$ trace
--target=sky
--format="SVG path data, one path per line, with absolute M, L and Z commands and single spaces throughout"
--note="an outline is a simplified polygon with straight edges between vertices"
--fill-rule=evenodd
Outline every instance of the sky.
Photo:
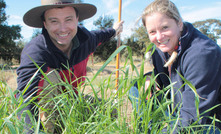
M 208 19 L 221 19 L 221 0 L 171 0 L 177 6 L 184 21 L 187 21 L 192 23 L 196 21 L 200 21 Z M 9 18 L 7 19 L 8 25 L 20 25 L 22 28 L 21 34 L 22 34 L 24 40 L 29 41 L 33 33 L 33 28 L 26 26 L 23 22 L 23 15 L 29 10 L 36 6 L 40 6 L 42 0 L 5 0 L 7 6 L 5 10 Z M 121 19 L 125 21 L 123 31 L 121 35 L 122 39 L 130 36 L 132 32 L 132 29 L 136 27 L 136 21 L 141 15 L 144 9 L 147 5 L 154 0 L 122 0 L 122 8 Z M 119 0 L 83 0 L 84 3 L 89 3 L 95 5 L 97 8 L 97 12 L 95 16 L 84 21 L 84 26 L 89 30 L 94 30 L 97 28 L 92 23 L 97 20 L 100 16 L 109 16 L 114 18 L 115 22 L 118 21 Z M 221 42 L 219 39 L 219 45 Z

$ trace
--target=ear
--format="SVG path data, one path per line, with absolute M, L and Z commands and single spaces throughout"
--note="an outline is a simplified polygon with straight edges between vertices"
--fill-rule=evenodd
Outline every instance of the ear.
M 46 29 L 47 29 L 46 24 L 45 20 L 44 22 L 43 20 L 43 24 L 45 28 Z
M 183 22 L 181 18 L 178 23 L 179 30 L 182 32 L 183 30 Z

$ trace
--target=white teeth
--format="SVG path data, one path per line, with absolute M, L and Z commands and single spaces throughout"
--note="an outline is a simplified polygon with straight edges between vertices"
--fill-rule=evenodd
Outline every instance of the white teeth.
M 160 44 L 165 44 L 169 42 L 169 40 L 162 42 L 156 41 Z
M 68 36 L 68 34 L 59 34 L 59 36 L 63 37 Z

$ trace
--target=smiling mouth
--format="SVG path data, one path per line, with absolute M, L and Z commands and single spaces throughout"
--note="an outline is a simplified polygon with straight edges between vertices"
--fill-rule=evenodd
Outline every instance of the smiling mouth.
M 60 37 L 64 37 L 68 36 L 68 34 L 59 34 Z
M 163 42 L 159 42 L 157 39 L 157 43 L 160 44 L 166 44 L 170 41 L 168 40 Z

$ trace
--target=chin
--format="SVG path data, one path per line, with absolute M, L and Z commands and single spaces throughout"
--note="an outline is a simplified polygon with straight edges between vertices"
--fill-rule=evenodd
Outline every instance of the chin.
M 60 45 L 65 45 L 65 43 L 63 42 L 58 41 L 57 43 Z
M 167 48 L 159 48 L 162 52 L 167 53 L 165 52 L 170 52 L 171 50 Z

